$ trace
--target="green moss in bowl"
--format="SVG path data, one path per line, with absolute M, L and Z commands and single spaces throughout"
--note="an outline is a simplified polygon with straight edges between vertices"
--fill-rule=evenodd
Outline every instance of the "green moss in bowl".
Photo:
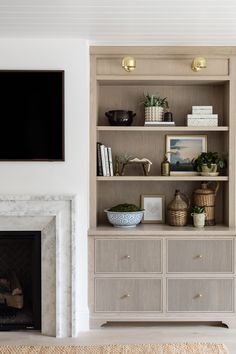
M 113 207 L 109 209 L 108 210 L 108 211 L 115 212 L 133 212 L 142 211 L 142 209 L 141 209 L 135 205 L 133 204 L 123 203 L 125 204 L 120 204 Z

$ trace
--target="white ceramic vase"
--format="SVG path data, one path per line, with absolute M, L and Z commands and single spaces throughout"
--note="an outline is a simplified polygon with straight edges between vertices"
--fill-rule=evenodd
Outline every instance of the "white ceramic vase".
M 153 107 L 145 107 L 145 121 L 162 121 L 163 119 L 163 115 L 164 111 L 163 107 L 155 106 L 151 106 Z
M 203 164 L 201 168 L 203 173 L 210 173 L 208 174 L 212 173 L 216 173 L 217 171 L 217 164 L 213 164 L 212 162 L 210 169 L 207 165 L 208 164 Z
M 206 214 L 204 213 L 192 213 L 191 216 L 193 217 L 193 221 L 194 227 L 201 228 L 203 228 L 205 225 L 205 220 Z

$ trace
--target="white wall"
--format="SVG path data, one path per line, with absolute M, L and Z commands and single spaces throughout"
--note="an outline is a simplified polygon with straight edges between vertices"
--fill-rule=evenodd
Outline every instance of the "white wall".
M 79 329 L 85 329 L 87 325 L 87 241 L 88 215 L 88 189 L 89 173 L 88 169 L 89 155 L 89 49 L 87 41 L 74 39 L 2 39 L 0 43 L 0 69 L 58 69 L 65 70 L 65 162 L 0 162 L 0 194 L 77 194 L 79 198 L 79 213 L 78 217 L 80 230 L 79 280 L 78 284 L 79 294 L 79 312 L 83 315 L 79 324 Z

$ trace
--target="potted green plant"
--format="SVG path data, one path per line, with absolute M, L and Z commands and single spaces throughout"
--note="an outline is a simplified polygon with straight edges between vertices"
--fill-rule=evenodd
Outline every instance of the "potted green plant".
M 113 207 L 109 209 L 104 210 L 107 215 L 108 220 L 114 227 L 118 227 L 129 228 L 134 227 L 141 222 L 143 215 L 144 210 L 133 204 L 123 203 L 125 204 L 120 204 Z
M 193 216 L 193 221 L 194 227 L 203 228 L 205 225 L 205 216 L 206 218 L 205 208 L 204 206 L 200 207 L 201 206 L 194 206 L 193 209 L 193 213 L 191 213 L 192 218 Z
M 208 176 L 217 176 L 219 173 L 219 171 L 226 167 L 226 160 L 222 158 L 220 158 L 217 152 L 203 152 L 193 161 L 194 169 L 199 172 L 200 172 L 201 175 Z
M 145 107 L 145 121 L 161 121 L 163 120 L 163 116 L 164 110 L 168 108 L 169 107 L 168 102 L 166 97 L 162 98 L 160 96 L 153 94 L 146 93 L 145 95 L 144 93 L 144 101 L 142 101 Z

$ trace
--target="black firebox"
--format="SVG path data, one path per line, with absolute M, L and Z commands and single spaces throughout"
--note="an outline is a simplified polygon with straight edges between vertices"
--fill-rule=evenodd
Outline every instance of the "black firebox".
M 0 231 L 0 331 L 8 330 L 29 329 L 41 329 L 41 231 Z

